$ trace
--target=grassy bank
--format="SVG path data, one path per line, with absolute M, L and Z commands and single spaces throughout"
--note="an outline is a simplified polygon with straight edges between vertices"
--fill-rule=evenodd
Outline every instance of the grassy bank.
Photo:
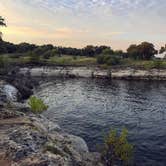
M 158 59 L 150 60 L 136 60 L 129 58 L 120 59 L 117 64 L 112 63 L 107 63 L 99 64 L 96 57 L 76 56 L 63 55 L 61 56 L 54 56 L 47 59 L 45 59 L 41 56 L 36 57 L 28 56 L 25 54 L 3 54 L 5 55 L 0 55 L 0 67 L 3 68 L 4 66 L 13 65 L 17 65 L 15 64 L 22 65 L 34 64 L 37 65 L 43 65 L 70 66 L 95 66 L 93 67 L 97 66 L 103 68 L 125 68 L 129 67 L 133 68 L 150 69 L 156 68 L 160 69 L 166 69 L 166 60 L 156 60 Z

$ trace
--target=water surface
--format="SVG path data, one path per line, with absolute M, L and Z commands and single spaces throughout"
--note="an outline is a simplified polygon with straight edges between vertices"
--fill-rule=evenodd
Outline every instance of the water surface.
M 59 124 L 68 132 L 82 137 L 86 140 L 91 151 L 97 151 L 97 146 L 103 144 L 103 138 L 111 128 L 116 129 L 120 132 L 124 126 L 129 130 L 129 141 L 135 145 L 135 162 L 140 165 L 165 166 L 166 164 L 166 82 L 132 81 L 117 81 L 103 80 L 81 79 L 72 79 L 64 80 L 58 79 L 60 80 L 43 81 L 36 91 L 36 95 L 42 98 L 49 106 L 49 110 L 43 114 Z

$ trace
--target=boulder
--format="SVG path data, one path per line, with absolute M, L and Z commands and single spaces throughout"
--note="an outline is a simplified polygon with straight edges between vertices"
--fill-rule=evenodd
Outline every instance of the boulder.
M 6 84 L 5 86 L 4 84 L 3 91 L 9 101 L 17 102 L 16 101 L 18 100 L 19 93 L 17 89 L 13 86 L 12 85 Z
M 88 147 L 85 141 L 80 137 L 68 134 L 65 134 L 65 138 L 77 152 L 82 153 L 90 152 L 89 151 Z
M 3 83 L 1 84 L 0 85 L 0 104 L 1 106 L 10 102 L 16 102 L 18 100 L 19 92 L 15 87 L 9 84 Z

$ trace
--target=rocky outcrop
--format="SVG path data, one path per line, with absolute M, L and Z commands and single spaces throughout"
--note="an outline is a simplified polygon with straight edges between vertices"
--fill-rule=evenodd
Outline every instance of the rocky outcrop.
M 26 107 L 25 104 L 16 103 L 15 96 L 17 96 L 18 91 L 15 91 L 16 89 L 10 85 L 10 88 L 7 87 L 7 90 L 0 92 L 0 96 L 4 97 L 4 102 L 3 107 L 0 107 L 0 165 L 7 166 L 102 166 L 102 163 L 100 161 L 100 153 L 93 153 L 89 152 L 87 145 L 83 139 L 79 137 L 63 132 L 63 129 L 60 128 L 58 124 L 53 123 L 43 116 L 41 115 L 35 115 L 30 112 L 29 108 Z M 6 86 L 3 82 L 2 90 Z
M 34 67 L 30 68 L 20 68 L 20 73 L 23 74 L 29 73 L 32 77 L 75 77 L 94 78 L 103 78 L 122 79 L 134 79 L 153 80 L 166 80 L 166 70 L 164 69 L 152 69 L 148 70 L 138 69 L 127 68 L 123 69 L 112 69 L 108 70 L 99 68 L 77 67 Z
M 1 77 L 6 83 L 11 85 L 15 87 L 20 93 L 18 97 L 18 100 L 22 100 L 26 99 L 33 94 L 33 87 L 38 85 L 38 79 L 37 81 L 34 77 L 32 78 L 30 74 L 31 73 L 26 72 L 26 74 L 20 73 L 20 68 L 16 67 L 14 68 L 10 68 L 12 69 L 8 72 L 9 73 L 5 75 L 1 75 Z

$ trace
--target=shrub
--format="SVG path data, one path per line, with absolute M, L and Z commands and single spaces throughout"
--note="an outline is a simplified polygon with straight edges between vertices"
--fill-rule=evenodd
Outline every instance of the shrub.
M 118 65 L 121 63 L 121 62 L 119 57 L 117 56 L 112 56 L 107 60 L 106 64 L 109 65 L 113 65 L 111 66 Z
M 100 64 L 106 64 L 110 66 L 110 65 L 114 66 L 112 65 L 119 65 L 121 62 L 121 58 L 119 56 L 115 55 L 99 55 L 97 58 L 97 63 Z
M 30 62 L 35 64 L 40 62 L 40 56 L 36 54 L 33 52 L 28 52 L 26 56 L 29 56 L 29 60 Z
M 41 113 L 49 108 L 48 107 L 48 106 L 44 104 L 44 102 L 40 99 L 34 96 L 31 96 L 28 102 L 28 104 L 30 107 L 32 112 L 36 114 Z
M 43 53 L 42 54 L 43 58 L 45 59 L 49 59 L 49 58 L 54 56 L 58 56 L 58 52 L 57 49 L 52 49 L 47 51 Z
M 127 129 L 123 129 L 121 135 L 118 137 L 116 130 L 111 130 L 108 136 L 105 140 L 105 142 L 103 154 L 103 159 L 106 166 L 111 166 L 115 164 L 115 165 L 121 163 L 119 164 L 128 165 L 130 163 L 133 153 L 133 145 L 129 144 L 127 138 L 128 133 Z
M 104 60 L 103 55 L 99 55 L 98 57 L 97 55 L 97 63 L 100 64 L 104 64 Z

